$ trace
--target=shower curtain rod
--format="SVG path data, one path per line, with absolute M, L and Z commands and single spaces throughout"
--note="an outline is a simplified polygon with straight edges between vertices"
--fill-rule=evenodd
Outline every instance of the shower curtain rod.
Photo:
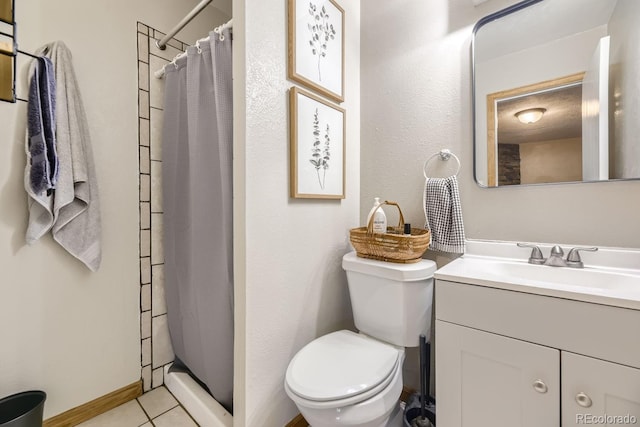
M 187 51 L 177 54 L 169 64 L 165 65 L 160 69 L 154 72 L 154 76 L 158 79 L 164 78 L 165 73 L 165 67 L 170 64 L 176 65 L 176 61 L 181 58 L 187 55 Z M 223 31 L 228 28 L 233 28 L 233 20 L 229 20 L 228 22 L 215 28 L 214 31 L 222 37 Z M 208 35 L 207 37 L 200 39 L 196 42 L 196 46 L 203 42 L 206 42 L 210 40 L 210 38 Z
M 167 42 L 176 34 L 183 28 L 196 16 L 208 5 L 214 0 L 202 0 L 196 7 L 171 30 L 167 33 L 165 37 L 156 42 L 156 46 L 161 50 L 165 50 Z

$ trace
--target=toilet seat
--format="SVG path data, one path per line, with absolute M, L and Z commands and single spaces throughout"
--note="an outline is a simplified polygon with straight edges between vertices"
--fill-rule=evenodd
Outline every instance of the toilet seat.
M 311 342 L 297 353 L 290 363 L 286 373 L 285 388 L 291 398 L 316 408 L 327 408 L 351 405 L 365 400 L 379 393 L 389 385 L 401 368 L 405 350 L 360 334 L 344 330 L 325 335 Z

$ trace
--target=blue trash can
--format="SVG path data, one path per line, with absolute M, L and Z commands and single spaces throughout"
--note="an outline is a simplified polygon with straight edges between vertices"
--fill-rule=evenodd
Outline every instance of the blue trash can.
M 43 391 L 28 391 L 19 393 L 0 399 L 0 427 L 42 427 L 43 423 L 43 412 L 46 395 Z

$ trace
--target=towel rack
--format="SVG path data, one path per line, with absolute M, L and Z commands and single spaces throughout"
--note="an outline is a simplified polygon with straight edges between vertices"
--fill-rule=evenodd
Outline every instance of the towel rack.
M 427 174 L 426 169 L 430 161 L 438 156 L 439 156 L 442 161 L 448 161 L 452 156 L 457 162 L 457 169 L 454 175 L 457 176 L 459 172 L 461 167 L 461 163 L 458 157 L 448 149 L 443 149 L 435 153 L 428 158 L 425 162 L 423 168 L 423 173 L 425 178 L 428 178 Z

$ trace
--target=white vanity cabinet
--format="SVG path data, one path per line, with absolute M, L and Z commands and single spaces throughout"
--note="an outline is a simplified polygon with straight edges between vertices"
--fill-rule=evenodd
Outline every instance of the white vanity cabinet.
M 601 425 L 640 425 L 640 369 L 634 368 L 568 352 L 561 352 L 562 404 L 562 426 L 566 427 L 592 424 Z M 594 419 L 593 417 L 605 415 L 609 418 Z M 591 420 L 586 417 L 592 415 Z
M 558 350 L 437 320 L 436 333 L 436 380 L 437 420 L 439 425 L 450 427 L 474 426 L 511 427 L 555 427 L 559 426 L 560 394 L 560 358 Z
M 437 279 L 436 284 L 436 392 L 438 425 L 445 427 L 491 427 L 607 425 L 623 424 L 621 417 L 627 417 L 627 423 L 640 423 L 640 311 L 495 288 L 451 282 Z

